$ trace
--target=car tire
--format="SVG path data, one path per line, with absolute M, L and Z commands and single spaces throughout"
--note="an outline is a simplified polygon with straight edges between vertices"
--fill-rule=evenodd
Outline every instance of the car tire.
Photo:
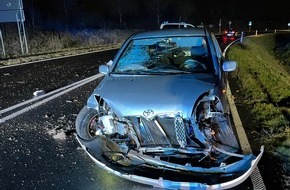
M 95 137 L 96 127 L 96 122 L 98 122 L 98 114 L 97 110 L 84 106 L 77 116 L 75 124 L 76 128 L 77 135 L 82 139 L 85 140 L 90 140 Z

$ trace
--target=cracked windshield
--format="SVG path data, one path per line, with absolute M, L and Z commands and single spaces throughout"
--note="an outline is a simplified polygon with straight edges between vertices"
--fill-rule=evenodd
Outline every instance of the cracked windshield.
M 122 56 L 118 61 L 112 73 L 119 74 L 136 74 L 165 73 L 193 73 L 197 72 L 208 73 L 213 72 L 213 65 L 212 60 L 208 58 L 210 57 L 206 41 L 203 37 L 172 37 L 170 38 L 162 38 L 140 39 L 135 40 L 131 41 L 127 48 L 124 52 Z

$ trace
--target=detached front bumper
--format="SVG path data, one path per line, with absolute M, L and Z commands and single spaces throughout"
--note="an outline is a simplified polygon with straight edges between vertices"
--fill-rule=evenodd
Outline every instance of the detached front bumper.
M 159 179 L 141 176 L 141 175 L 132 174 L 128 172 L 122 172 L 109 164 L 104 163 L 108 163 L 102 159 L 102 153 L 94 141 L 84 141 L 76 136 L 78 141 L 82 147 L 95 163 L 101 168 L 109 172 L 122 178 L 144 184 L 149 185 L 160 188 L 171 189 L 189 189 L 194 190 L 192 189 L 202 190 L 227 189 L 232 188 L 240 184 L 246 180 L 250 176 L 257 166 L 257 165 L 261 158 L 264 151 L 264 146 L 261 146 L 259 155 L 250 161 L 250 165 L 249 169 L 244 172 L 243 174 L 238 177 L 225 182 L 217 183 L 208 185 L 204 183 L 191 181 L 190 182 L 186 181 L 176 181 L 163 179 L 161 176 Z M 91 147 L 95 145 L 97 147 Z

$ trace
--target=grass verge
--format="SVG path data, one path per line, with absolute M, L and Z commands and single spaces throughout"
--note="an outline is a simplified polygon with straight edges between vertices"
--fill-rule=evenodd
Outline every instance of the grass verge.
M 290 77 L 289 73 L 290 69 L 290 33 L 282 33 L 280 34 L 267 34 L 258 36 L 248 37 L 243 40 L 243 42 L 238 42 L 231 46 L 227 53 L 227 59 L 236 60 L 238 63 L 238 70 L 234 73 L 242 94 L 242 103 L 247 106 L 254 121 L 257 124 L 253 130 L 260 134 L 261 140 L 268 148 L 269 150 L 278 155 L 286 161 L 287 165 L 285 166 L 290 173 L 289 157 L 290 153 L 290 131 L 289 127 L 290 123 Z
M 19 38 L 17 34 L 17 30 L 12 28 L 8 28 L 3 34 L 4 48 L 4 52 L 0 44 L 0 66 L 16 64 L 24 62 L 28 62 L 38 60 L 59 57 L 69 55 L 73 55 L 90 52 L 102 50 L 102 49 L 119 48 L 120 46 L 128 36 L 137 31 L 132 30 L 105 30 L 101 29 L 95 30 L 85 30 L 74 32 L 57 32 L 37 31 L 33 31 L 27 30 L 27 45 L 28 53 L 24 52 L 24 54 L 22 54 Z

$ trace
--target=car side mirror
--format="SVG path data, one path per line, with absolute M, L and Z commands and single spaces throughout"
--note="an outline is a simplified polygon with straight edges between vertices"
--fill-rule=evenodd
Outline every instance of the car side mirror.
M 222 68 L 224 70 L 222 71 L 229 72 L 236 70 L 237 64 L 237 62 L 235 61 L 227 61 L 223 62 Z
M 107 65 L 100 65 L 99 68 L 99 73 L 108 74 L 109 70 L 109 66 Z
M 113 61 L 111 60 L 107 62 L 106 65 L 111 66 L 113 63 Z

